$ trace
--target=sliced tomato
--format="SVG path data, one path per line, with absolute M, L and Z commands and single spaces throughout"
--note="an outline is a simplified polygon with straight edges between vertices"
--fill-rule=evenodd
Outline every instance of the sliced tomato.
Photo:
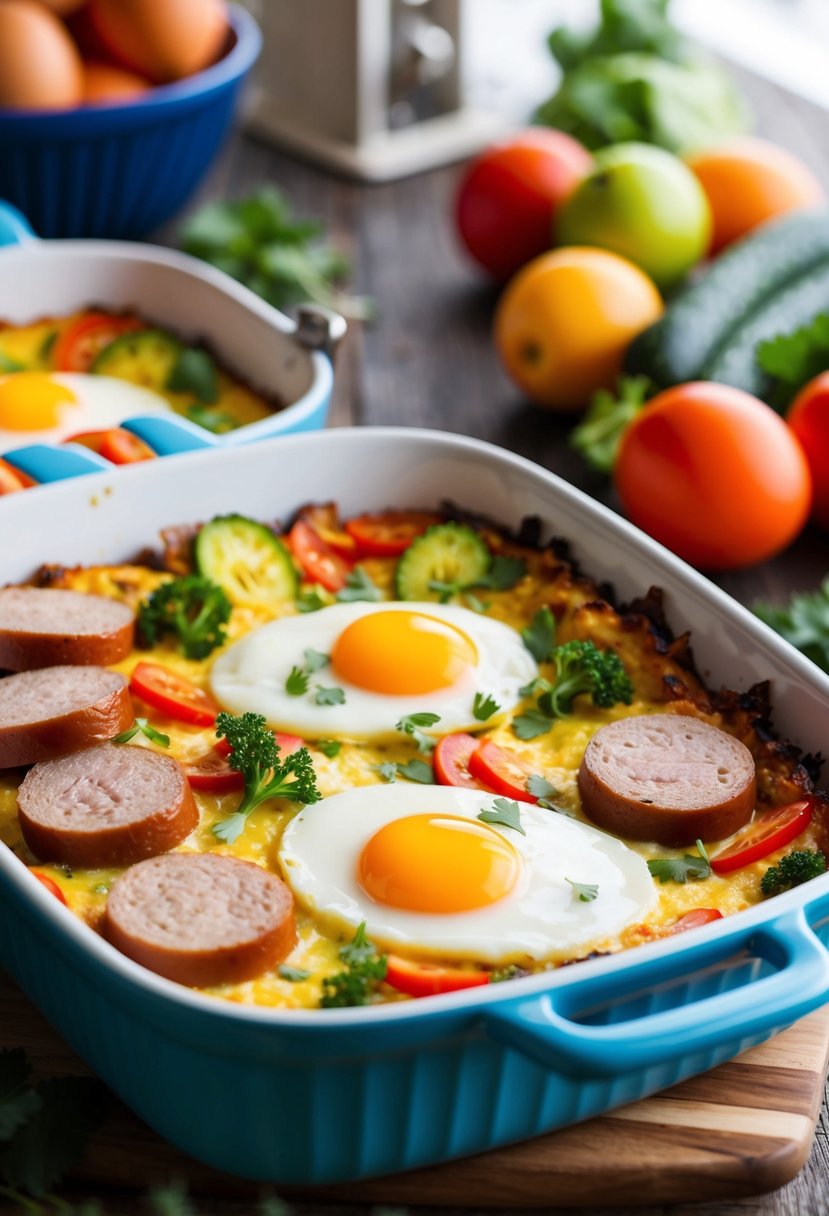
M 93 312 L 83 315 L 60 334 L 55 344 L 53 353 L 55 370 L 69 372 L 89 372 L 95 360 L 102 350 L 123 334 L 142 328 L 142 323 L 135 317 L 122 317 Z
M 288 756 L 305 746 L 305 741 L 300 737 L 290 734 L 285 734 L 278 732 L 273 732 L 276 742 L 282 756 Z M 221 757 L 226 757 L 232 754 L 232 750 L 225 738 L 220 738 L 215 745 L 215 750 Z
M 142 440 L 123 428 L 117 427 L 104 430 L 78 433 L 67 438 L 64 442 L 80 444 L 94 451 L 106 459 L 117 465 L 129 464 L 154 458 L 156 454 Z
M 195 725 L 212 725 L 219 712 L 219 706 L 209 694 L 172 670 L 160 664 L 140 662 L 133 671 L 130 683 L 131 691 L 149 705 L 176 720 Z
M 206 792 L 223 793 L 244 789 L 244 779 L 241 773 L 235 770 L 230 766 L 227 756 L 221 754 L 214 748 L 184 765 L 184 772 L 192 788 Z
M 479 781 L 499 795 L 525 802 L 536 803 L 537 799 L 527 790 L 527 780 L 533 771 L 513 753 L 487 740 L 469 756 L 468 765 L 470 774 Z
M 340 555 L 353 561 L 357 556 L 357 543 L 342 526 L 336 504 L 332 503 L 312 504 L 301 509 L 296 517 L 307 523 L 327 545 Z
M 321 584 L 327 591 L 334 592 L 343 589 L 351 565 L 339 554 L 304 520 L 300 519 L 295 522 L 288 536 L 288 544 L 295 558 L 302 568 L 304 574 L 310 581 Z
M 41 872 L 34 869 L 30 869 L 30 873 L 41 883 L 43 887 L 62 903 L 63 905 L 68 906 L 67 901 L 63 892 L 59 886 L 52 878 Z
M 472 754 L 481 746 L 480 740 L 469 734 L 459 733 L 444 736 L 436 746 L 434 754 L 434 770 L 439 784 L 481 790 L 491 790 L 491 788 L 480 781 L 469 772 L 469 761 Z
M 490 982 L 490 973 L 483 971 L 468 971 L 422 963 L 416 963 L 389 953 L 387 960 L 386 982 L 397 990 L 413 997 L 422 997 L 466 989 L 485 985 Z
M 700 908 L 691 911 L 682 916 L 664 931 L 664 936 L 670 936 L 688 930 L 698 928 L 720 919 L 724 916 L 718 909 Z
M 760 814 L 749 824 L 738 832 L 727 847 L 711 858 L 712 869 L 718 874 L 726 874 L 752 864 L 793 841 L 808 827 L 813 815 L 813 800 L 807 798 Z
M 16 492 L 30 487 L 36 484 L 31 478 L 0 458 L 0 495 Z
M 413 541 L 430 527 L 440 522 L 439 516 L 423 512 L 402 512 L 391 511 L 379 514 L 366 514 L 347 521 L 345 525 L 346 531 L 353 539 L 362 556 L 397 556 L 403 553 Z

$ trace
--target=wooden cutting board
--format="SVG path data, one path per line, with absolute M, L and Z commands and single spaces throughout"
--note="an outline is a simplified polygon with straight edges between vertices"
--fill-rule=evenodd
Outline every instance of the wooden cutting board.
M 807 1161 L 821 1104 L 829 1054 L 829 1007 L 814 1013 L 774 1039 L 713 1070 L 648 1099 L 583 1124 L 475 1158 L 388 1178 L 314 1191 L 316 1195 L 351 1201 L 469 1207 L 552 1208 L 631 1203 L 642 1205 L 684 1200 L 692 1193 L 696 1201 L 740 1197 L 777 1188 L 791 1180 Z M 92 1192 L 96 1186 L 132 1189 L 139 1178 L 143 1189 L 177 1178 L 186 1180 L 193 1195 L 255 1196 L 262 1188 L 209 1169 L 166 1144 L 117 1101 L 73 1176 Z M 88 1072 L 18 989 L 0 973 L 0 1047 L 24 1046 L 39 1076 Z

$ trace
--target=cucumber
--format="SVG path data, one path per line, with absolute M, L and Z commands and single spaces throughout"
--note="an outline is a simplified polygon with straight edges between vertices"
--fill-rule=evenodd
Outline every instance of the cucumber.
M 731 336 L 751 314 L 790 283 L 811 271 L 820 261 L 829 261 L 829 210 L 823 209 L 797 212 L 767 225 L 720 256 L 705 275 L 669 304 L 662 319 L 640 335 L 629 347 L 625 361 L 626 373 L 648 375 L 660 388 L 704 377 L 704 369 Z
M 194 554 L 198 572 L 222 587 L 234 605 L 253 606 L 265 604 L 281 605 L 296 598 L 298 583 L 298 576 L 288 551 L 277 537 L 264 525 L 236 514 L 218 517 L 202 527 L 195 541 Z
M 473 585 L 486 576 L 492 560 L 490 550 L 478 533 L 464 525 L 452 523 L 434 525 L 414 541 L 399 559 L 396 572 L 396 594 L 399 599 L 413 601 L 438 601 L 442 594 L 429 585 L 434 582 L 461 587 Z
M 120 378 L 163 395 L 168 381 L 182 351 L 182 345 L 177 339 L 159 330 L 149 329 L 121 335 L 108 345 L 99 353 L 92 366 L 93 373 Z
M 800 277 L 750 315 L 725 340 L 702 370 L 702 378 L 737 387 L 762 398 L 766 398 L 772 385 L 771 379 L 759 366 L 756 356 L 759 343 L 782 334 L 788 334 L 811 322 L 817 314 L 829 312 L 829 260 L 816 265 L 811 272 Z

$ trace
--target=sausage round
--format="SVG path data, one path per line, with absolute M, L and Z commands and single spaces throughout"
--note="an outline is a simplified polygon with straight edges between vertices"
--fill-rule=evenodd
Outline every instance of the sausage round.
M 118 662 L 129 654 L 134 642 L 135 618 L 131 609 L 121 602 L 102 596 L 60 589 L 28 587 L 8 587 L 0 589 L 0 667 L 12 671 L 23 671 L 58 665 L 106 665 Z
M 651 841 L 677 848 L 692 844 L 695 840 L 716 841 L 733 834 L 749 820 L 756 804 L 756 776 L 753 758 L 747 747 L 734 737 L 695 718 L 670 713 L 620 719 L 598 730 L 587 746 L 578 774 L 578 786 L 585 813 L 598 825 L 622 837 Z
M 108 743 L 33 766 L 18 790 L 19 819 L 25 842 L 37 858 L 87 868 L 128 865 L 176 847 L 198 824 L 198 809 L 181 766 L 174 759 L 142 747 Z
M 130 958 L 162 976 L 188 986 L 207 987 L 244 981 L 258 976 L 284 959 L 296 943 L 293 895 L 281 879 L 253 863 L 220 854 L 173 853 L 133 865 L 114 885 L 108 898 L 103 931 L 110 942 Z
M 134 722 L 134 712 L 126 680 L 122 675 L 97 666 L 59 666 L 14 674 L 0 679 L 0 769 L 31 764 L 85 748 L 114 737 Z

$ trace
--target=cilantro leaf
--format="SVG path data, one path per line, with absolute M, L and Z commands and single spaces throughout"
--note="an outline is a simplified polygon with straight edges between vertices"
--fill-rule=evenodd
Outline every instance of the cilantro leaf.
M 435 784 L 434 773 L 431 764 L 417 759 L 413 759 L 405 763 L 397 763 L 396 768 L 397 774 L 411 781 L 426 784 Z
M 436 745 L 436 740 L 422 731 L 421 727 L 429 727 L 440 721 L 440 715 L 426 711 L 403 716 L 395 725 L 395 729 L 403 733 L 411 736 L 419 751 L 425 754 L 431 753 Z
M 829 673 L 829 577 L 816 592 L 793 595 L 787 607 L 777 607 L 759 602 L 752 607 L 755 614 L 821 668 Z
M 775 383 L 772 395 L 772 404 L 779 408 L 787 406 L 800 389 L 822 372 L 829 369 L 829 313 L 824 312 L 816 316 L 807 324 L 792 332 L 759 343 L 756 353 L 757 362 L 762 370 L 774 379 Z
M 116 744 L 124 744 L 129 742 L 140 732 L 149 740 L 165 748 L 170 746 L 170 737 L 150 725 L 148 719 L 141 717 L 137 717 L 133 725 L 113 738 L 112 742 Z
M 526 562 L 523 558 L 497 554 L 493 557 L 489 570 L 483 579 L 473 585 L 475 586 L 500 591 L 513 589 L 526 573 Z
M 285 691 L 292 696 L 301 696 L 308 692 L 309 684 L 309 675 L 304 669 L 294 665 L 291 670 L 285 682 Z
M 374 583 L 366 572 L 361 567 L 356 567 L 346 575 L 345 586 L 336 595 L 336 600 L 340 602 L 349 602 L 362 601 L 377 602 L 383 600 L 383 593 Z
M 386 956 L 378 954 L 375 947 L 366 937 L 366 922 L 361 922 L 351 943 L 344 946 L 339 951 L 340 958 L 346 965 L 342 972 L 323 978 L 320 1007 L 327 1008 L 362 1006 L 370 1003 L 378 984 L 386 977 L 387 961 Z
M 278 965 L 278 974 L 282 979 L 292 983 L 302 982 L 310 977 L 311 973 L 310 971 L 283 964 Z
M 373 767 L 385 783 L 395 783 L 397 774 L 397 765 L 392 762 L 385 762 Z
M 571 433 L 569 439 L 570 446 L 580 453 L 590 466 L 601 473 L 610 474 L 615 464 L 622 438 L 629 425 L 645 407 L 647 397 L 653 393 L 655 387 L 647 376 L 621 377 L 617 386 L 618 397 L 606 389 L 599 390 L 593 396 L 589 407 L 583 418 Z
M 531 709 L 513 719 L 512 728 L 513 732 L 519 739 L 530 740 L 548 732 L 552 725 L 552 720 L 546 715 L 534 709 Z
M 661 858 L 648 860 L 647 864 L 650 874 L 662 883 L 673 882 L 684 885 L 689 879 L 696 881 L 704 880 L 711 876 L 712 871 L 707 852 L 701 840 L 696 840 L 699 855 L 686 854 L 678 858 Z
M 311 648 L 307 648 L 304 652 L 305 664 L 305 670 L 310 673 L 314 673 L 328 665 L 330 662 L 330 655 L 315 650 Z
M 486 824 L 506 826 L 516 831 L 523 835 L 527 834 L 520 821 L 520 808 L 518 802 L 500 797 L 494 800 L 493 809 L 480 811 L 477 818 Z
M 543 776 L 533 774 L 528 777 L 526 783 L 526 790 L 533 796 L 540 799 L 545 799 L 558 796 L 559 791 Z
M 315 688 L 315 695 L 314 700 L 316 705 L 327 706 L 340 705 L 345 704 L 346 699 L 344 689 L 337 687 L 325 687 L 317 685 Z
M 580 883 L 565 877 L 565 881 L 573 888 L 573 891 L 581 902 L 592 902 L 597 898 L 599 889 L 598 884 L 588 884 Z
M 216 366 L 210 355 L 204 350 L 184 347 L 181 351 L 169 374 L 164 387 L 171 391 L 189 393 L 196 397 L 203 405 L 214 405 L 219 399 L 219 390 Z
M 137 625 L 142 642 L 151 647 L 165 634 L 174 634 L 180 643 L 185 657 L 202 660 L 225 642 L 226 627 L 232 611 L 232 605 L 223 589 L 209 579 L 199 575 L 193 574 L 163 582 L 138 608 Z
M 551 609 L 546 605 L 536 611 L 529 626 L 521 631 L 521 637 L 526 647 L 537 662 L 549 661 L 554 644 L 556 624 Z
M 501 707 L 490 695 L 476 692 L 474 697 L 473 706 L 473 716 L 480 722 L 486 721 L 495 714 L 499 712 Z
M 335 758 L 340 752 L 342 745 L 341 741 L 329 739 L 321 739 L 316 741 L 316 748 L 329 758 Z
M 0 1050 L 0 1142 L 8 1141 L 19 1127 L 40 1108 L 41 1100 L 29 1083 L 31 1066 L 22 1048 Z
M 105 1091 L 99 1081 L 89 1077 L 65 1076 L 42 1080 L 35 1090 L 40 1105 L 0 1149 L 0 1172 L 9 1186 L 38 1198 L 46 1196 L 81 1156 L 88 1134 L 99 1125 L 105 1113 L 106 1103 Z

